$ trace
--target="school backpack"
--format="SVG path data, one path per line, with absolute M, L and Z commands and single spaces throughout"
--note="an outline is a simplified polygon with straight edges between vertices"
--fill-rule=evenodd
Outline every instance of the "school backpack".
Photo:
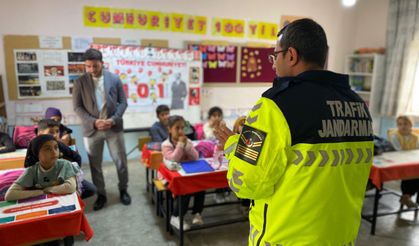
M 34 125 L 32 126 L 15 126 L 13 134 L 13 142 L 17 149 L 18 148 L 26 148 L 28 147 L 31 140 L 36 137 L 36 133 L 35 132 L 36 126 Z

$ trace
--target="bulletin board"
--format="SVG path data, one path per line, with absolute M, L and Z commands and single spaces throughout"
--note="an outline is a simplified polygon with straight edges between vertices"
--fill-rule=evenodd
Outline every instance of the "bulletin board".
M 262 84 L 272 83 L 275 76 L 275 72 L 272 68 L 272 64 L 268 62 L 268 57 L 274 50 L 272 44 L 251 42 L 249 43 L 236 44 L 216 41 L 205 41 L 198 43 L 192 42 L 185 42 L 187 48 L 192 50 L 201 51 L 202 57 L 203 81 L 204 85 L 231 86 L 240 86 L 241 83 L 245 83 L 248 86 L 259 86 Z
M 275 72 L 272 68 L 272 64 L 268 61 L 268 56 L 272 54 L 275 48 L 255 47 L 241 46 L 240 59 L 240 83 L 264 83 L 273 81 L 273 78 L 275 78 Z
M 187 47 L 192 50 L 200 51 L 202 55 L 202 68 L 204 72 L 203 79 L 204 77 L 204 83 L 236 83 L 237 79 L 237 67 L 238 47 L 234 45 L 218 45 L 212 44 L 208 45 L 204 44 L 191 44 Z
M 41 49 L 40 45 L 39 36 L 4 35 L 3 39 L 4 43 L 5 59 L 6 71 L 8 86 L 9 100 L 26 99 L 62 99 L 61 94 L 59 97 L 51 96 L 43 96 L 41 97 L 36 95 L 32 96 L 31 95 L 20 97 L 19 94 L 19 87 L 27 87 L 31 87 L 27 85 L 22 85 L 22 83 L 29 83 L 33 82 L 35 72 L 31 69 L 35 69 L 36 65 L 38 66 L 38 75 L 41 70 L 38 61 L 40 59 L 39 54 L 45 55 L 46 51 L 58 54 L 63 54 L 67 60 L 68 59 L 67 52 L 71 52 L 72 47 L 71 42 L 71 37 L 62 37 L 62 49 Z M 120 44 L 120 38 L 93 38 L 93 43 L 104 44 L 102 43 L 111 44 Z M 45 68 L 48 64 L 43 64 L 42 71 L 43 75 L 45 75 Z M 58 86 L 57 83 L 51 83 L 50 87 Z M 24 64 L 20 66 L 20 71 L 24 73 L 19 73 L 19 68 L 16 64 Z M 19 86 L 19 75 L 23 80 Z M 66 80 L 71 81 L 71 80 L 67 73 Z M 62 69 L 57 66 L 55 70 L 59 71 Z M 53 66 L 53 65 L 49 67 L 50 72 Z M 67 94 L 68 98 L 70 98 L 70 94 Z M 69 62 L 72 63 L 79 63 L 77 62 Z

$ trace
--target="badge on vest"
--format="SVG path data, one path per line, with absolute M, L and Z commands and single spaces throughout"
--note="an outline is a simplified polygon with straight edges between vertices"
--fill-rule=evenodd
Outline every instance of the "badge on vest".
M 263 144 L 267 134 L 264 132 L 254 128 L 247 125 L 244 125 L 238 144 L 236 149 L 235 156 L 244 161 L 248 162 L 249 164 L 256 165 L 261 151 L 263 146 Z

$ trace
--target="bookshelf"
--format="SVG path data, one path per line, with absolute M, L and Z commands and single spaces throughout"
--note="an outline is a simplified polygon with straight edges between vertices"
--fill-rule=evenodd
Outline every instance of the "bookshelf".
M 351 87 L 367 104 L 371 112 L 379 112 L 379 99 L 381 94 L 384 81 L 384 55 L 378 54 L 361 54 L 359 55 L 355 54 L 353 55 L 349 55 L 346 57 L 345 68 L 345 73 L 349 75 L 349 80 Z

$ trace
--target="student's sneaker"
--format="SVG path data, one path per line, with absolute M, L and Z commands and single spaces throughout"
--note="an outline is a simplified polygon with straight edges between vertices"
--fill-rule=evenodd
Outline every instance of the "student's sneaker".
M 225 198 L 223 193 L 216 193 L 215 196 L 215 202 L 218 204 L 223 203 L 225 202 Z
M 179 230 L 180 228 L 180 223 L 179 216 L 175 217 L 177 216 L 171 216 L 170 224 L 174 227 Z M 185 231 L 190 229 L 190 225 L 184 221 L 183 224 L 183 230 Z
M 400 199 L 400 203 L 408 207 L 409 208 L 417 208 L 418 206 L 418 204 L 412 201 L 410 196 L 406 194 L 402 195 Z
M 195 225 L 203 225 L 204 223 L 204 222 L 201 215 L 199 214 L 201 213 L 197 213 L 193 215 L 192 224 Z

